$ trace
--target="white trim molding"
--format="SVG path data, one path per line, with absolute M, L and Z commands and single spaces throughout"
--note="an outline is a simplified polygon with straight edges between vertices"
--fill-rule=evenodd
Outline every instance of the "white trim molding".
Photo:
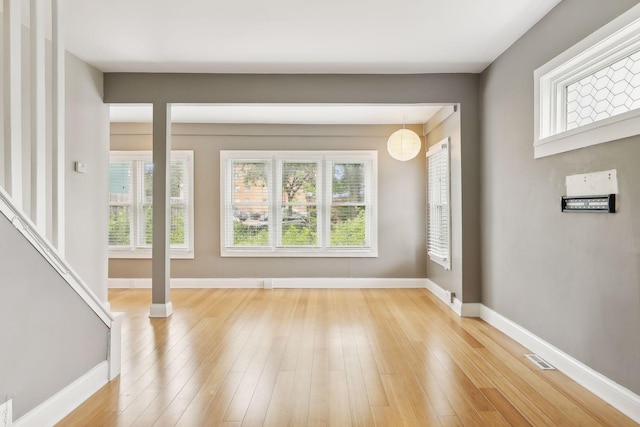
M 496 312 L 488 307 L 481 305 L 480 316 L 483 320 L 540 356 L 575 381 L 636 422 L 640 423 L 640 397 L 636 394 L 594 370 L 512 321 Z
M 425 279 L 426 283 L 426 288 L 433 294 L 450 308 L 457 314 L 462 317 L 480 317 L 480 303 L 463 303 L 459 298 L 455 297 L 453 299 L 453 303 L 449 298 L 450 291 L 448 291 L 429 279 Z
M 171 278 L 170 285 L 173 289 L 188 288 L 236 288 L 259 289 L 288 288 L 367 288 L 371 289 L 376 288 L 382 289 L 389 288 L 427 288 L 427 279 L 421 278 Z M 112 278 L 108 280 L 108 288 L 151 288 L 151 279 L 147 278 L 130 279 L 124 278 Z
M 410 278 L 277 278 L 272 280 L 272 284 L 273 288 L 290 288 L 329 289 L 334 288 L 347 289 L 382 289 L 405 288 L 424 288 L 426 279 L 418 278 L 414 279 Z
M 10 427 L 13 421 L 12 404 L 12 399 L 10 399 L 0 405 L 0 427 Z
M 109 369 L 108 362 L 104 361 L 75 381 L 41 404 L 17 420 L 13 424 L 14 427 L 32 427 L 51 426 L 57 423 L 70 413 L 102 387 L 108 383 L 108 377 Z
M 121 374 L 121 347 L 122 343 L 121 336 L 122 322 L 125 313 L 121 312 L 113 313 L 114 319 L 111 323 L 109 334 L 108 349 L 108 356 L 109 370 L 108 379 L 111 381 Z
M 166 318 L 172 315 L 173 313 L 172 303 L 170 301 L 166 303 L 155 304 L 151 304 L 149 318 Z

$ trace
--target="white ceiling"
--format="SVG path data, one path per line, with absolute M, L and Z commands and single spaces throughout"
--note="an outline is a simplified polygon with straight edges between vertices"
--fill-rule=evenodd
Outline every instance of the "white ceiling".
M 246 73 L 414 73 L 437 72 L 480 72 L 561 0 L 234 0 L 230 1 L 210 0 L 65 0 L 65 18 L 67 49 L 104 71 Z
M 64 22 L 67 49 L 104 72 L 196 72 L 219 73 L 383 73 L 480 72 L 561 0 L 239 0 L 223 2 L 219 0 L 66 0 Z M 433 106 L 413 105 L 262 105 L 177 106 L 173 111 L 174 122 L 256 123 L 424 123 L 436 111 Z M 112 106 L 112 121 L 149 121 L 151 109 L 134 106 Z M 28 2 L 23 0 L 23 16 L 28 23 Z
M 274 124 L 411 124 L 425 123 L 439 110 L 440 106 L 417 104 L 263 104 L 199 104 L 197 105 L 172 105 L 171 117 L 173 122 L 184 123 L 251 123 Z M 152 122 L 152 105 L 137 105 L 117 104 L 111 106 L 111 122 Z

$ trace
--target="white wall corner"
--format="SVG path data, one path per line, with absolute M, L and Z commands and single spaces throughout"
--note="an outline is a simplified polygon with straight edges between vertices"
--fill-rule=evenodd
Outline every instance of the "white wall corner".
M 591 368 L 507 318 L 488 307 L 481 305 L 480 310 L 480 317 L 486 322 L 549 362 L 569 377 L 636 422 L 640 424 L 640 396 L 620 385 Z
M 108 357 L 109 367 L 108 380 L 111 381 L 121 374 L 121 342 L 122 334 L 121 336 L 122 321 L 124 317 L 124 313 L 119 312 L 114 314 L 114 319 L 111 323 L 108 346 Z
M 11 426 L 13 421 L 12 406 L 12 399 L 9 400 L 1 404 L 0 405 L 0 427 L 7 427 Z
M 165 304 L 151 304 L 150 309 L 150 313 L 149 318 L 167 318 L 173 314 L 172 304 L 173 303 L 169 302 Z
M 102 387 L 108 383 L 108 362 L 105 360 L 81 377 L 35 408 L 17 420 L 13 424 L 14 427 L 34 427 L 51 426 L 56 424 L 85 401 Z

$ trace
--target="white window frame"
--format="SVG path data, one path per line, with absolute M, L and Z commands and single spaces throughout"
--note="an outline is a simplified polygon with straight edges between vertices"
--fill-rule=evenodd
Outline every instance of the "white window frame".
M 220 161 L 221 184 L 220 193 L 220 234 L 221 256 L 226 257 L 377 257 L 377 150 L 349 151 L 264 151 L 220 150 Z M 231 244 L 232 233 L 229 228 L 234 226 L 228 219 L 233 208 L 231 187 L 229 183 L 233 182 L 233 170 L 229 167 L 232 160 L 253 161 L 267 161 L 271 166 L 270 175 L 268 179 L 269 193 L 268 201 L 270 226 L 269 247 L 236 247 Z M 282 221 L 282 212 L 279 206 L 282 200 L 281 165 L 285 162 L 316 162 L 318 166 L 318 180 L 316 190 L 318 235 L 318 245 L 313 247 L 285 247 L 280 244 Z M 363 205 L 367 206 L 367 247 L 329 247 L 330 238 L 331 192 L 331 182 L 332 164 L 336 162 L 356 162 L 365 163 L 365 181 L 370 187 Z
M 427 179 L 427 253 L 431 261 L 432 261 L 444 267 L 446 271 L 451 269 L 451 202 L 450 189 L 451 185 L 450 172 L 451 167 L 450 156 L 450 138 L 445 138 L 428 149 L 426 155 L 428 172 Z M 429 159 L 437 155 L 442 155 L 444 150 L 444 160 L 446 168 L 444 175 L 438 174 L 435 178 L 440 180 L 444 179 L 445 187 L 446 203 L 438 203 L 438 205 L 446 205 L 446 216 L 440 219 L 446 223 L 447 233 L 444 251 L 436 251 L 431 248 L 436 245 L 432 244 L 432 239 L 435 239 L 434 230 L 444 225 L 442 224 L 436 224 L 432 214 L 431 197 L 431 192 L 435 190 L 436 184 L 431 178 L 434 178 L 432 172 L 429 167 Z
M 566 131 L 566 87 L 571 84 L 613 63 L 622 58 L 640 50 L 640 5 L 637 5 L 541 67 L 534 71 L 534 159 L 569 151 L 640 134 L 640 109 L 633 110 Z
M 189 212 L 188 219 L 189 223 L 188 232 L 186 236 L 187 242 L 186 247 L 172 247 L 170 250 L 170 258 L 175 259 L 194 259 L 195 255 L 194 244 L 195 227 L 194 220 L 194 152 L 191 150 L 171 150 L 171 160 L 185 160 L 187 165 L 187 176 L 189 188 L 188 200 L 189 208 Z M 146 247 L 138 246 L 137 241 L 137 230 L 139 223 L 139 207 L 140 203 L 137 200 L 140 195 L 134 194 L 134 199 L 132 203 L 132 214 L 134 225 L 132 223 L 132 230 L 134 242 L 131 246 L 109 246 L 108 257 L 115 259 L 148 259 L 152 258 L 152 247 Z M 152 151 L 146 150 L 144 151 L 110 151 L 110 161 L 152 161 Z M 133 181 L 130 185 L 134 192 L 138 191 L 137 179 L 139 174 L 134 173 Z

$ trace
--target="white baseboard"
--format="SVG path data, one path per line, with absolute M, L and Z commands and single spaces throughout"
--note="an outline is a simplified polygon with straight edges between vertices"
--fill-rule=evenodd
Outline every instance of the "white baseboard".
M 149 317 L 154 318 L 167 318 L 173 314 L 172 303 L 168 302 L 164 304 L 151 304 L 150 309 L 150 313 Z
M 170 283 L 171 288 L 242 288 L 261 289 L 284 288 L 425 288 L 427 279 L 419 278 L 193 278 L 171 278 Z M 108 288 L 151 288 L 151 279 L 147 278 L 136 279 L 118 278 L 112 278 L 108 280 Z
M 111 323 L 109 334 L 108 349 L 108 355 L 109 371 L 108 378 L 110 382 L 120 374 L 121 370 L 121 345 L 122 343 L 121 338 L 122 334 L 121 333 L 122 321 L 125 313 L 121 312 L 112 313 L 115 319 Z
M 427 278 L 426 288 L 455 312 L 462 317 L 480 317 L 489 324 L 507 335 L 522 345 L 543 358 L 569 377 L 636 422 L 640 423 L 640 396 L 636 394 L 587 366 L 519 325 L 480 303 L 463 303 L 455 297 L 453 304 L 448 300 L 446 290 Z
M 526 329 L 489 308 L 481 304 L 480 311 L 480 317 L 489 324 L 507 335 L 543 358 L 569 377 L 636 422 L 640 424 L 640 396 L 627 389 L 601 374 L 590 368 L 566 353 L 535 335 Z
M 41 404 L 17 420 L 13 424 L 14 427 L 32 427 L 53 426 L 61 420 L 106 384 L 108 383 L 108 373 L 109 369 L 108 362 L 104 361 L 75 381 Z
M 9 400 L 1 404 L 0 405 L 0 427 L 10 427 L 13 421 L 12 408 L 12 399 Z
M 175 289 L 182 288 L 264 288 L 263 279 L 211 278 L 172 278 L 170 281 L 170 286 Z M 108 281 L 108 288 L 151 288 L 152 282 L 150 278 L 140 278 L 136 279 L 122 278 L 110 278 Z
M 481 304 L 477 303 L 464 303 L 456 297 L 452 303 L 448 298 L 447 291 L 431 280 L 429 279 L 424 279 L 426 282 L 426 288 L 431 292 L 439 299 L 452 309 L 455 313 L 462 317 L 480 317 L 480 308 Z
M 272 281 L 272 288 L 292 288 L 315 289 L 323 288 L 326 289 L 333 288 L 356 289 L 378 289 L 401 288 L 425 288 L 426 284 L 426 279 L 418 278 L 273 278 Z

